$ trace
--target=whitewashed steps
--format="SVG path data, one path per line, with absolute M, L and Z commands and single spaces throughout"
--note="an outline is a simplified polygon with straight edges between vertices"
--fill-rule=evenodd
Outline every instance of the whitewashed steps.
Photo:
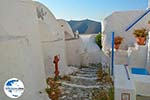
M 80 79 L 93 80 L 97 80 L 98 78 L 97 77 L 91 78 L 84 77 L 78 76 L 69 76 L 72 78 L 76 79 Z
M 69 86 L 67 87 L 80 88 L 87 89 L 100 88 L 100 86 L 98 85 L 94 85 L 96 86 L 92 85 L 89 86 L 83 85 L 72 84 L 70 83 L 62 82 L 62 86 L 67 86 L 65 87 Z
M 92 78 L 80 77 L 81 78 L 77 77 L 76 79 L 76 75 L 75 77 L 72 77 L 70 81 L 66 81 L 66 83 L 79 85 L 90 86 L 98 85 L 96 78 Z
M 100 87 L 100 86 L 97 81 L 97 77 L 96 72 L 97 74 L 98 67 L 91 66 L 89 67 L 80 68 L 79 71 L 72 75 L 70 75 L 71 79 L 70 81 L 62 81 L 61 84 L 62 84 L 61 86 L 63 90 L 62 96 L 61 96 L 59 100 L 92 100 L 92 90 L 94 89 L 98 89 L 99 91 Z
M 80 70 L 80 71 L 76 73 L 87 74 L 96 74 L 97 72 L 97 70 L 93 71 Z
M 95 74 L 90 74 L 92 73 L 86 74 L 78 74 L 77 72 L 76 76 L 84 77 L 89 78 L 94 78 L 98 76 Z

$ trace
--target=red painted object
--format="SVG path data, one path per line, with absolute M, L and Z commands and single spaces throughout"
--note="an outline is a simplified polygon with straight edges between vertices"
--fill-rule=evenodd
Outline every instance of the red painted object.
M 55 71 L 54 74 L 55 72 L 55 77 L 58 77 L 59 75 L 59 71 L 58 66 L 59 58 L 56 54 L 56 56 L 54 56 L 54 61 L 53 62 L 55 65 Z

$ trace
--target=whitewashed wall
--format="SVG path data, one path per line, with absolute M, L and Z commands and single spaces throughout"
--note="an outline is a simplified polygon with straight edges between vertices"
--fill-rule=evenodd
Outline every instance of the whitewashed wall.
M 65 39 L 70 39 L 74 38 L 74 34 L 70 26 L 67 22 L 68 21 L 66 21 L 62 19 L 58 19 L 57 21 L 58 21 L 64 33 L 65 37 Z
M 80 35 L 82 39 L 83 43 L 83 47 L 84 51 L 81 55 L 82 57 L 82 65 L 86 65 L 86 66 L 92 63 L 94 64 L 95 63 L 96 64 L 102 62 L 101 56 L 102 58 L 103 54 L 98 46 L 95 41 L 95 36 L 97 35 Z M 105 59 L 105 56 L 104 57 Z
M 66 51 L 67 64 L 69 65 L 73 65 L 80 66 L 82 61 L 81 60 L 81 55 L 83 52 L 83 42 L 81 38 L 79 37 L 80 38 L 75 38 L 74 34 L 70 26 L 65 20 L 59 19 L 58 21 L 64 33 L 65 37 Z
M 136 10 L 134 11 L 129 11 L 115 12 L 113 13 L 109 16 L 104 19 L 103 24 L 102 33 L 103 31 L 103 50 L 105 51 L 110 49 L 111 47 L 111 36 L 112 32 L 115 32 L 115 36 L 121 36 L 125 39 L 124 40 L 121 46 L 121 49 L 128 49 L 128 47 L 133 46 L 135 42 L 135 38 L 133 34 L 132 34 L 134 30 L 134 29 L 145 28 L 149 30 L 150 26 L 148 26 L 149 15 L 150 15 L 150 14 L 146 15 L 143 19 L 142 19 L 134 26 L 127 32 L 124 30 L 135 21 L 143 14 L 144 14 L 145 10 Z
M 44 58 L 44 62 L 46 74 L 46 77 L 53 77 L 54 75 L 55 68 L 53 63 L 54 57 L 54 56 L 59 55 L 60 55 L 59 67 L 60 75 L 62 75 L 72 73 L 72 71 L 74 70 L 67 66 L 66 55 L 66 51 L 64 37 L 65 39 L 64 33 L 60 25 L 56 19 L 50 11 L 45 6 L 38 2 L 35 2 L 35 4 L 37 8 L 37 13 L 43 13 L 43 18 L 39 18 L 38 21 L 39 30 L 41 39 L 42 46 Z
M 5 95 L 3 90 L 4 82 L 10 78 L 17 78 L 23 81 L 25 86 L 25 91 L 22 97 L 21 97 L 16 100 L 48 100 L 47 96 L 44 95 L 46 94 L 39 94 L 39 91 L 44 90 L 46 86 L 45 79 L 45 73 L 41 48 L 39 38 L 40 40 L 37 23 L 35 6 L 33 5 L 31 0 L 24 1 L 20 0 L 0 0 L 0 30 L 0 48 L 1 46 L 0 53 L 0 66 L 1 64 L 0 73 L 0 100 L 12 100 Z
M 146 67 L 147 59 L 148 49 L 148 45 L 147 44 L 143 46 L 136 45 L 136 47 L 134 48 L 129 48 L 128 53 L 128 65 L 132 67 L 138 67 L 142 68 Z
M 148 44 L 148 48 L 147 61 L 147 68 L 150 73 L 150 33 L 149 31 L 149 37 Z
M 81 55 L 84 51 L 83 50 L 83 40 L 82 42 L 81 38 L 78 39 L 68 40 L 65 41 L 66 45 L 66 52 L 68 65 L 75 65 L 80 66 L 82 61 L 81 62 L 82 58 L 81 60 Z

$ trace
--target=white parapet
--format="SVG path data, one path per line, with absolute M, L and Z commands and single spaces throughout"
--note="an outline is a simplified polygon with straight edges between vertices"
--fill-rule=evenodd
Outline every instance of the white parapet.
M 124 65 L 115 65 L 114 68 L 114 79 L 115 95 L 115 100 L 136 100 L 136 92 L 134 82 L 132 79 L 131 75 L 128 68 L 126 69 L 128 70 L 125 69 Z M 128 75 L 129 74 L 130 80 L 128 79 Z M 124 98 L 130 98 L 128 99 L 122 99 Z M 127 75 L 127 72 L 129 73 Z
M 129 66 L 136 67 L 146 67 L 147 57 L 147 53 L 148 45 L 147 44 L 145 45 L 138 45 L 136 44 L 134 48 L 132 47 L 129 48 L 128 53 L 128 62 Z
M 120 64 L 118 65 L 123 64 L 127 64 L 128 62 L 128 54 L 127 50 L 116 50 L 115 53 L 115 57 L 114 55 L 115 60 L 115 64 Z
M 148 47 L 147 60 L 147 66 L 146 66 L 148 71 L 150 72 L 150 31 L 149 34 L 148 43 Z
M 139 95 L 146 96 L 150 96 L 150 88 L 149 90 L 150 84 L 150 75 L 142 75 L 134 74 L 132 75 L 133 77 L 136 88 L 136 94 Z

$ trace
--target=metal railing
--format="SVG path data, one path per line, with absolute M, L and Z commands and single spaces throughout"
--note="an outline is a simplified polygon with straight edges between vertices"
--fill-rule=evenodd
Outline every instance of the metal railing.
M 111 64 L 111 73 L 113 77 L 114 71 L 114 32 L 112 32 L 112 51 Z
M 129 30 L 137 23 L 150 12 L 150 9 L 147 9 L 149 10 L 145 10 L 147 11 L 135 21 L 127 28 L 126 29 L 125 31 L 127 32 Z
M 129 81 L 130 79 L 129 72 L 127 68 L 128 65 L 124 65 L 126 72 L 126 74 Z

